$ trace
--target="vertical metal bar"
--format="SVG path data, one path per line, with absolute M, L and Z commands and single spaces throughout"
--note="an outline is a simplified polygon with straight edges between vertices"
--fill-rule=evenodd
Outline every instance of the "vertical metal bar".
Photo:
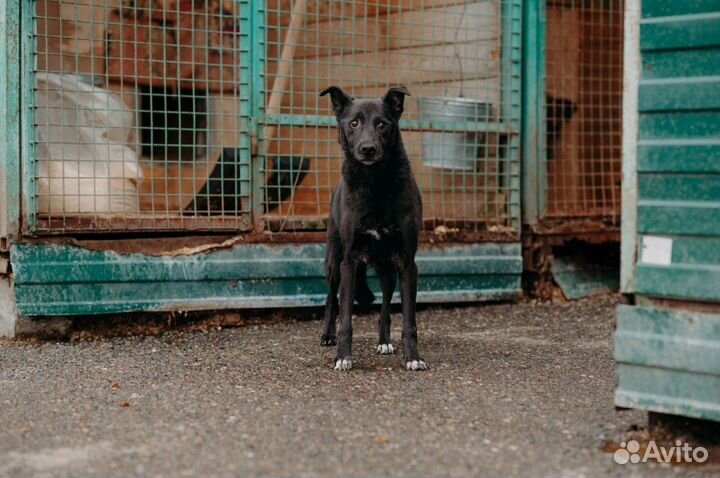
M 20 187 L 21 179 L 20 156 L 20 57 L 20 0 L 5 0 L 0 3 L 0 203 L 0 239 L 0 249 L 6 248 L 9 242 L 18 237 L 20 230 Z
M 539 88 L 539 81 L 542 76 L 539 72 L 539 64 L 544 63 L 543 59 L 544 50 L 541 46 L 539 11 L 539 4 L 545 0 L 526 0 L 524 4 L 523 21 L 523 51 L 522 124 L 522 154 L 523 186 L 522 193 L 523 215 L 523 223 L 532 225 L 538 222 L 538 215 L 539 183 L 538 178 L 539 170 L 542 164 L 540 160 L 539 137 L 543 123 L 540 109 L 542 105 L 538 103 L 537 98 L 542 92 Z
M 623 102 L 622 109 L 622 172 L 621 225 L 621 249 L 620 290 L 625 293 L 634 292 L 635 284 L 636 258 L 638 245 L 637 228 L 637 203 L 638 195 L 637 172 L 638 95 L 638 87 L 640 79 L 641 66 L 640 55 L 640 32 L 641 0 L 626 0 L 625 5 L 624 28 Z
M 32 232 L 35 226 L 37 213 L 36 193 L 35 128 L 34 114 L 36 105 L 35 84 L 35 77 L 36 65 L 34 53 L 34 44 L 36 40 L 35 1 L 31 0 L 24 0 L 20 7 L 20 86 L 20 142 L 21 148 L 20 152 L 21 164 L 20 169 L 22 178 L 21 195 L 21 212 L 24 219 L 21 223 L 23 232 Z
M 537 89 L 535 98 L 537 113 L 537 154 L 536 158 L 537 166 L 537 218 L 545 217 L 547 208 L 548 187 L 547 168 L 547 147 L 546 143 L 547 133 L 546 88 L 547 42 L 547 21 L 546 0 L 538 0 L 538 17 L 537 40 L 538 49 L 537 56 Z
M 240 61 L 247 66 L 249 74 L 250 111 L 249 112 L 252 135 L 256 140 L 251 152 L 252 156 L 251 160 L 252 174 L 250 202 L 254 227 L 257 231 L 262 227 L 260 223 L 263 213 L 263 187 L 264 179 L 263 175 L 265 156 L 264 138 L 262 137 L 265 112 L 265 72 L 266 50 L 266 0 L 252 0 L 247 6 L 249 17 L 249 29 L 250 35 L 241 37 L 248 41 L 248 48 L 243 48 L 242 51 L 250 54 Z
M 522 4 L 520 0 L 507 0 L 502 3 L 503 28 L 502 37 L 502 83 L 503 87 L 502 110 L 502 117 L 504 121 L 512 126 L 514 131 L 520 131 L 522 74 L 521 70 L 522 26 Z M 521 228 L 520 207 L 520 169 L 519 162 L 520 137 L 516 134 L 511 134 L 508 139 L 507 164 L 506 172 L 508 193 L 507 202 L 509 214 L 509 225 L 519 232 Z

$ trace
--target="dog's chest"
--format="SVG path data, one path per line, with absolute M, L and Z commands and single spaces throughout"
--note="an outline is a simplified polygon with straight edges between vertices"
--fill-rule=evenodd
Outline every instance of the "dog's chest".
M 373 262 L 380 260 L 393 259 L 402 248 L 403 239 L 400 227 L 395 224 L 379 221 L 365 220 L 356 231 L 354 241 L 354 248 L 364 262 Z

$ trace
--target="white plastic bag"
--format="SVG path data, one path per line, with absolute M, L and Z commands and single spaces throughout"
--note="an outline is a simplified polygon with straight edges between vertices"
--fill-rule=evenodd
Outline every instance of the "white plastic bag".
M 66 214 L 119 215 L 134 214 L 139 212 L 138 181 L 143 177 L 136 153 L 127 144 L 132 134 L 134 116 L 118 96 L 107 90 L 84 82 L 78 76 L 52 73 L 38 73 L 38 82 L 36 122 L 38 126 L 38 209 L 39 213 Z

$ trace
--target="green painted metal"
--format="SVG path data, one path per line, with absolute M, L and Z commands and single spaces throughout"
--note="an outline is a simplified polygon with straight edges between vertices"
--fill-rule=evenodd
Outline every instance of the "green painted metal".
M 541 155 L 545 148 L 545 104 L 543 100 L 545 88 L 545 51 L 543 47 L 545 40 L 545 2 L 541 0 L 529 0 L 524 3 L 523 34 L 523 75 L 522 100 L 523 110 L 522 119 L 523 135 L 522 161 L 523 171 L 523 223 L 528 224 L 535 224 L 544 212 L 547 186 L 546 171 L 542 166 Z
M 637 269 L 636 292 L 652 296 L 680 299 L 691 299 L 703 301 L 716 301 L 718 293 L 718 284 L 720 284 L 720 265 L 711 266 L 694 264 L 683 264 L 664 266 L 639 263 Z
M 0 142 L 0 199 L 3 203 L 0 207 L 0 236 L 10 240 L 17 238 L 20 230 L 20 193 L 21 189 L 20 158 L 20 82 L 21 69 L 20 44 L 20 0 L 6 0 L 0 3 L 0 93 Z
M 617 366 L 616 405 L 715 420 L 720 420 L 720 305 L 720 177 L 720 67 L 717 60 L 720 56 L 720 2 L 716 0 L 678 2 L 664 0 L 643 3 L 643 18 L 640 22 L 640 47 L 642 66 L 638 97 L 637 180 L 635 184 L 636 202 L 623 206 L 637 209 L 637 227 L 626 232 L 637 235 L 637 251 L 633 254 L 635 281 L 633 290 L 641 307 L 619 306 L 615 343 Z M 693 302 L 703 302 L 702 310 L 717 311 L 701 313 Z M 659 299 L 675 299 L 671 308 Z
M 619 280 L 617 266 L 593 263 L 588 262 L 583 255 L 555 256 L 550 267 L 554 281 L 559 285 L 566 298 L 573 300 L 593 295 L 613 292 L 617 292 L 619 288 Z
M 639 408 L 660 412 L 684 415 L 707 419 L 720 420 L 720 315 L 714 314 L 672 310 L 664 310 L 651 307 L 619 306 L 617 330 L 615 337 L 615 359 L 618 364 L 615 403 L 620 406 Z
M 286 245 L 253 244 L 237 246 L 231 249 L 189 256 L 150 256 L 142 254 L 121 254 L 110 251 L 98 252 L 61 244 L 38 244 L 14 246 L 11 256 L 14 270 L 18 310 L 25 315 L 74 315 L 145 311 L 304 306 L 323 305 L 327 291 L 323 269 L 324 244 Z M 520 292 L 520 278 L 522 263 L 519 244 L 492 244 L 454 245 L 422 249 L 417 259 L 420 275 L 418 298 L 419 302 L 474 301 L 518 298 Z M 373 278 L 370 285 L 377 291 L 379 286 Z
M 36 222 L 37 211 L 36 202 L 37 193 L 36 170 L 36 156 L 34 120 L 36 82 L 33 68 L 21 67 L 20 88 L 20 117 L 21 171 L 22 184 L 21 197 L 21 206 L 23 217 L 21 224 L 23 232 L 32 232 Z M 36 5 L 34 0 L 21 0 L 20 23 L 20 65 L 35 65 L 34 44 L 37 33 L 37 26 L 34 13 Z
M 647 19 L 651 18 L 672 16 L 681 15 L 691 15 L 705 13 L 711 13 L 720 11 L 720 0 L 688 0 L 680 2 L 676 0 L 655 0 L 651 1 L 641 1 L 642 17 Z
M 715 12 L 701 14 L 659 18 L 643 20 L 641 24 L 640 45 L 642 51 L 678 49 L 713 47 L 720 46 L 720 36 L 718 32 L 720 28 L 720 13 Z
M 720 75 L 720 49 L 712 49 L 644 51 L 642 61 L 642 70 L 644 80 L 679 78 L 683 78 L 685 72 L 690 71 L 699 76 L 715 76 Z
M 623 76 L 622 135 L 621 152 L 622 156 L 621 207 L 621 229 L 620 292 L 631 294 L 635 287 L 635 263 L 638 239 L 636 234 L 637 226 L 637 173 L 639 158 L 637 139 L 638 123 L 638 88 L 642 63 L 639 48 L 639 41 L 641 10 L 640 0 L 626 0 L 623 16 Z
M 401 128 L 406 131 L 418 130 L 419 131 L 426 131 L 431 130 L 436 131 L 459 132 L 487 132 L 496 133 L 519 134 L 519 130 L 513 123 L 491 122 L 457 121 L 438 121 L 416 120 L 406 120 L 402 119 L 400 123 Z M 302 126 L 330 126 L 334 127 L 337 119 L 333 116 L 296 115 L 284 114 L 278 114 L 276 115 L 268 115 L 265 119 L 265 123 L 269 125 Z
M 654 112 L 714 109 L 720 108 L 720 76 L 705 76 L 694 78 L 674 78 L 642 81 L 639 99 L 639 109 L 644 112 Z
M 684 174 L 680 173 L 671 175 L 663 174 L 643 174 L 639 180 L 638 188 L 641 197 L 651 200 L 658 200 L 669 199 L 685 201 L 712 201 L 716 198 L 720 197 L 720 175 L 694 174 Z
M 710 141 L 693 143 L 669 140 L 646 140 L 638 142 L 637 155 L 637 169 L 649 174 L 656 173 L 720 173 L 720 162 L 716 160 L 720 155 L 720 144 L 702 144 Z
M 58 243 L 29 244 L 20 242 L 13 245 L 11 255 L 19 313 L 30 315 L 91 315 L 123 312 L 322 305 L 327 291 L 323 270 L 324 244 L 269 245 L 253 244 L 198 255 L 164 256 L 93 251 Z M 240 195 L 252 197 L 252 222 L 259 221 L 263 213 L 264 135 L 266 126 L 332 126 L 335 120 L 330 116 L 280 115 L 266 116 L 267 1 L 238 0 L 240 29 L 240 61 L 238 67 L 240 107 Z M 445 302 L 511 299 L 520 296 L 521 250 L 519 243 L 423 246 L 418 261 L 421 275 L 418 298 L 420 302 Z M 508 138 L 506 170 L 510 224 L 520 235 L 520 123 L 522 2 L 517 0 L 502 1 L 502 109 L 503 122 L 439 122 L 404 120 L 402 126 L 408 130 L 475 131 L 506 134 Z M 8 148 L 16 148 L 17 171 L 11 176 L 17 181 L 15 190 L 9 191 L 16 200 L 18 217 L 22 190 L 23 209 L 27 215 L 24 232 L 33 235 L 35 220 L 35 162 L 33 117 L 35 80 L 34 45 L 37 36 L 33 0 L 11 0 L 2 7 L 16 12 L 7 18 L 17 20 L 15 43 L 18 56 L 15 68 L 2 81 L 9 81 L 15 73 L 17 95 L 2 98 L 12 112 L 12 100 L 21 114 L 13 119 L 18 141 L 10 141 Z M 1 60 L 7 65 L 13 57 L 8 55 Z M 378 290 L 377 281 L 371 277 L 371 286 Z M 22 155 L 22 175 L 20 171 L 20 151 Z M 2 41 L 3 49 L 12 44 Z
M 700 235 L 715 236 L 720 234 L 720 204 L 706 204 L 701 201 L 657 200 L 641 199 L 638 203 L 638 233 L 651 233 L 661 235 L 680 233 L 694 235 Z
M 247 42 L 247 48 L 242 48 L 246 59 L 250 61 L 246 65 L 249 69 L 250 82 L 249 101 L 254 146 L 251 153 L 252 167 L 252 206 L 253 222 L 258 229 L 260 218 L 264 212 L 262 198 L 263 194 L 265 150 L 261 149 L 265 146 L 262 126 L 265 116 L 265 76 L 267 48 L 266 41 L 266 0 L 244 1 L 240 2 L 243 15 L 241 28 L 245 28 L 248 33 L 244 38 Z
M 711 251 L 720 235 L 720 103 L 720 67 L 715 59 L 720 57 L 718 30 L 720 26 L 720 3 L 706 1 L 681 3 L 663 1 L 643 6 L 640 47 L 643 56 L 638 107 L 640 113 L 637 155 L 637 216 L 637 233 L 673 238 L 672 262 L 667 264 L 645 264 L 639 250 L 636 292 L 665 297 L 720 300 L 720 292 L 707 285 L 706 280 L 715 280 L 720 263 Z M 691 241 L 696 249 L 707 254 L 704 258 L 696 256 L 692 263 L 678 261 L 675 251 Z M 712 247 L 702 247 L 704 236 Z
M 508 159 L 507 166 L 509 170 L 508 199 L 508 210 L 510 214 L 510 226 L 517 231 L 521 231 L 521 190 L 520 177 L 521 139 L 519 134 L 521 129 L 522 63 L 522 27 L 523 9 L 521 0 L 504 0 L 502 4 L 502 15 L 503 19 L 502 34 L 502 70 L 503 115 L 509 127 L 508 144 Z

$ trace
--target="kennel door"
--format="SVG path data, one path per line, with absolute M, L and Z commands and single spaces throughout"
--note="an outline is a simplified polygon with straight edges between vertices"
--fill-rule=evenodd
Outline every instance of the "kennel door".
M 267 0 L 253 3 L 264 49 L 255 61 L 259 128 L 255 211 L 259 226 L 274 232 L 324 230 L 332 192 L 339 179 L 342 159 L 329 98 L 319 96 L 319 91 L 336 84 L 355 97 L 381 97 L 392 85 L 405 84 L 410 90 L 401 124 L 405 146 L 424 199 L 426 241 L 511 242 L 519 240 L 520 29 L 521 1 L 495 0 L 448 2 L 444 0 L 376 0 L 365 2 L 301 1 Z
M 26 232 L 43 233 L 245 230 L 251 226 L 251 183 L 250 78 L 248 73 L 251 57 L 249 10 L 237 2 L 129 2 L 113 0 L 23 0 L 23 10 L 33 14 L 23 16 L 24 60 L 33 65 L 23 79 L 23 123 L 31 126 L 23 142 Z

